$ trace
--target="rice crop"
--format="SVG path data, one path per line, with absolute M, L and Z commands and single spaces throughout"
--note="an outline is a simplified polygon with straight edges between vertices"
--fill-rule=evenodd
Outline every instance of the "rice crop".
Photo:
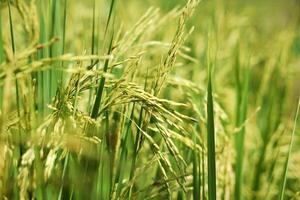
M 261 1 L 256 0 L 58 0 L 0 0 L 0 199 L 134 199 L 141 200 L 160 199 L 195 200 L 289 199 L 300 199 L 300 128 L 299 124 L 300 90 L 300 2 L 296 0 Z

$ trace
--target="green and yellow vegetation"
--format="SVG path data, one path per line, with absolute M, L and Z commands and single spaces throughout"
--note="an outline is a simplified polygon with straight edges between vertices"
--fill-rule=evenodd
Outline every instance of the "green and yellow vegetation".
M 150 199 L 207 200 L 276 199 L 300 199 L 300 131 L 298 119 L 300 103 L 300 2 L 295 0 L 260 1 L 256 0 L 51 0 L 0 0 L 0 199 Z

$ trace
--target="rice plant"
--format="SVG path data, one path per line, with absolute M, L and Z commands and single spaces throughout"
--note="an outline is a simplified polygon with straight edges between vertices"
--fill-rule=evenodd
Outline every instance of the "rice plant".
M 223 200 L 238 199 L 300 199 L 300 145 L 299 141 L 300 73 L 300 3 L 296 0 L 261 1 L 221 0 L 166 0 L 162 1 L 144 0 L 77 0 L 0 0 L 0 199 L 174 199 L 183 200 L 194 199 Z

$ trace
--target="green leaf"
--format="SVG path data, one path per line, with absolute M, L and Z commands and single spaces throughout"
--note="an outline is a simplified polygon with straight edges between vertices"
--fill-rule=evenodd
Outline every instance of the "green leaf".
M 216 198 L 216 173 L 215 152 L 215 135 L 214 118 L 213 97 L 212 93 L 211 72 L 211 68 L 209 65 L 208 73 L 208 77 L 207 96 L 207 140 L 208 168 L 208 199 L 211 200 L 215 200 Z

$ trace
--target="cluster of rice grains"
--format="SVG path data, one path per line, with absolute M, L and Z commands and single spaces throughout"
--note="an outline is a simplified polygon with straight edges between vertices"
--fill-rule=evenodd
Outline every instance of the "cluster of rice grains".
M 158 96 L 164 85 L 168 74 L 174 65 L 177 56 L 187 36 L 185 24 L 198 2 L 194 0 L 188 1 L 182 9 L 175 9 L 162 17 L 158 9 L 150 8 L 130 30 L 124 32 L 122 27 L 118 28 L 111 19 L 115 2 L 111 1 L 103 42 L 109 41 L 107 53 L 94 54 L 104 48 L 92 43 L 92 55 L 83 54 L 78 56 L 63 53 L 67 50 L 65 43 L 67 8 L 61 10 L 59 1 L 53 1 L 49 3 L 31 1 L 21 1 L 3 2 L 2 12 L 7 11 L 10 29 L 7 34 L 3 34 L 1 78 L 4 98 L 1 116 L 1 142 L 1 161 L 1 195 L 23 199 L 34 198 L 38 199 L 70 196 L 106 199 L 136 197 L 140 195 L 159 195 L 172 197 L 179 186 L 186 192 L 186 163 L 177 146 L 180 140 L 189 148 L 195 148 L 184 123 L 192 124 L 197 120 L 175 111 L 178 107 L 187 108 L 187 105 L 160 98 Z M 179 17 L 178 28 L 170 44 L 151 41 L 154 32 L 169 21 Z M 161 62 L 156 64 L 143 62 L 143 57 L 156 56 Z M 141 167 L 149 173 L 149 180 L 140 184 Z M 164 57 L 151 52 L 153 48 L 169 49 Z M 95 3 L 94 1 L 93 26 L 93 40 L 101 35 L 95 32 Z M 150 186 L 149 191 L 142 191 Z M 155 192 L 158 188 L 162 193 Z M 66 0 L 64 6 L 68 5 Z

